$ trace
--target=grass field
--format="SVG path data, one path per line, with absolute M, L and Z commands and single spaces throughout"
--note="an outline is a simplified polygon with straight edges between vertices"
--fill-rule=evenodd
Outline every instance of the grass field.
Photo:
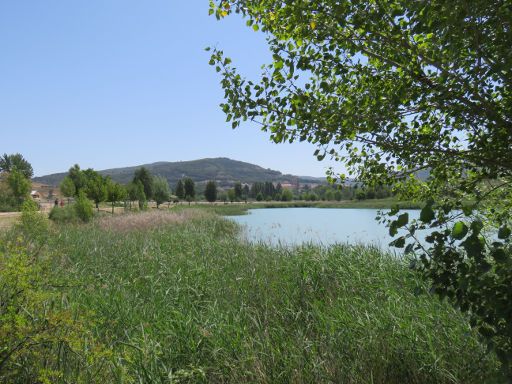
M 11 212 L 13 213 L 0 213 L 0 232 L 3 231 L 7 230 L 12 227 L 12 226 L 20 216 L 20 213 L 16 212 Z

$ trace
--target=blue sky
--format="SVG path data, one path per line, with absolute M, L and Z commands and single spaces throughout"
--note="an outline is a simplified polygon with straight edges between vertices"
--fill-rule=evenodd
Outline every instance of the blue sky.
M 85 168 L 102 169 L 162 161 L 179 161 L 210 157 L 227 157 L 298 175 L 323 176 L 328 163 L 317 161 L 312 155 L 315 148 L 309 144 L 273 144 L 257 126 L 249 124 L 233 131 L 218 106 L 223 96 L 218 74 L 208 65 L 209 55 L 203 48 L 211 46 L 222 48 L 241 72 L 256 79 L 261 65 L 271 60 L 262 32 L 255 33 L 237 16 L 218 21 L 213 17 L 208 17 L 208 0 L 169 1 L 99 0 L 78 1 L 50 0 L 0 1 L 0 153 L 21 153 L 32 163 L 36 175 L 65 171 L 76 162 Z

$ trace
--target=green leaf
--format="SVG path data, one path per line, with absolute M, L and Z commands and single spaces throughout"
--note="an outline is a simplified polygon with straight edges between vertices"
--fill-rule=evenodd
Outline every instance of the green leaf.
M 452 237 L 458 240 L 460 240 L 466 236 L 468 232 L 468 228 L 466 224 L 464 222 L 458 221 L 460 222 L 455 223 L 452 229 L 452 234 L 451 232 Z
M 400 228 L 408 224 L 409 220 L 409 215 L 408 213 L 404 213 L 399 216 L 396 222 L 398 227 L 399 228 Z
M 282 69 L 284 64 L 283 61 L 275 61 L 273 65 L 276 70 Z
M 502 263 L 506 261 L 509 257 L 503 248 L 497 248 L 491 251 L 491 255 L 496 261 L 497 262 Z
M 435 217 L 435 213 L 430 205 L 426 205 L 421 211 L 420 216 L 420 220 L 425 223 L 430 223 Z
M 398 233 L 398 228 L 396 224 L 396 221 L 394 221 L 390 224 L 389 230 L 389 234 L 392 238 L 393 237 Z
M 499 228 L 498 233 L 498 238 L 501 239 L 506 239 L 510 237 L 512 231 L 511 230 L 511 229 L 506 226 L 503 226 Z
M 393 241 L 388 245 L 393 246 L 397 248 L 403 248 L 405 245 L 405 238 L 406 237 L 402 236 Z

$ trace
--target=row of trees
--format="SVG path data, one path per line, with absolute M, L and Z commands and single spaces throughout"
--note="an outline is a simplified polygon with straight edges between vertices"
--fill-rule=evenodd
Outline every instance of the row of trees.
M 113 181 L 109 176 L 104 176 L 92 169 L 81 170 L 79 165 L 74 165 L 69 171 L 67 176 L 63 179 L 60 185 L 60 189 L 63 195 L 69 198 L 74 197 L 78 197 L 83 194 L 93 201 L 99 210 L 99 204 L 106 201 L 112 203 L 112 213 L 114 210 L 115 203 L 121 201 L 129 201 L 131 206 L 132 202 L 137 201 L 141 210 L 146 206 L 148 200 L 152 199 L 156 202 L 157 207 L 164 202 L 169 201 L 171 194 L 169 186 L 166 179 L 162 177 L 152 175 L 147 169 L 143 167 L 136 170 L 132 181 L 127 186 Z
M 60 184 L 60 189 L 63 195 L 68 198 L 77 198 L 82 194 L 94 202 L 98 210 L 100 202 L 111 202 L 113 212 L 116 201 L 128 201 L 131 209 L 133 202 L 137 201 L 140 209 L 144 208 L 149 200 L 154 200 L 158 208 L 162 203 L 172 200 L 172 191 L 166 179 L 158 176 L 152 175 L 150 171 L 144 167 L 137 169 L 131 182 L 125 185 L 115 182 L 108 176 L 104 176 L 90 168 L 82 171 L 79 165 L 74 165 Z M 210 202 L 218 200 L 227 201 L 246 201 L 251 198 L 260 201 L 290 201 L 295 199 L 312 201 L 321 200 L 363 199 L 380 198 L 389 196 L 389 191 L 383 188 L 364 190 L 356 186 L 339 188 L 331 186 L 317 186 L 311 190 L 307 184 L 301 193 L 294 193 L 290 190 L 282 187 L 280 183 L 275 184 L 271 182 L 255 182 L 250 186 L 239 181 L 234 184 L 233 188 L 220 192 L 215 181 L 208 181 L 204 193 L 205 199 Z M 8 155 L 4 154 L 0 159 L 0 207 L 4 210 L 13 210 L 18 208 L 29 195 L 31 185 L 30 179 L 33 175 L 32 165 L 19 154 Z M 194 182 L 189 176 L 178 181 L 174 190 L 176 200 L 184 200 L 190 202 L 196 199 L 196 187 Z

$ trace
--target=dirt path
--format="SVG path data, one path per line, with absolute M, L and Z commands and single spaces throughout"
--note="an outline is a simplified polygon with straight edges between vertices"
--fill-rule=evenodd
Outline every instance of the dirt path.
M 0 231 L 5 230 L 11 227 L 15 222 L 21 214 L 20 212 L 0 212 Z

